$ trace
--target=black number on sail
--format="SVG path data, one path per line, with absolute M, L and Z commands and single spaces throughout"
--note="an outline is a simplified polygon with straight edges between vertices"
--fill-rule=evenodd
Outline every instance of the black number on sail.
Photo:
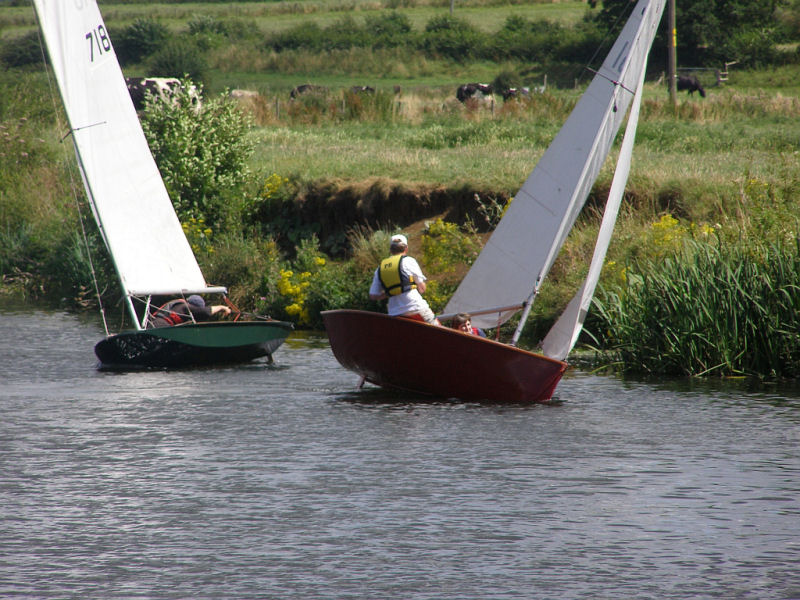
M 85 37 L 89 42 L 90 54 L 90 62 L 94 62 L 95 56 L 95 46 L 97 49 L 97 53 L 98 57 L 105 53 L 111 52 L 111 43 L 109 38 L 103 25 L 99 25 L 96 29 L 87 33 Z

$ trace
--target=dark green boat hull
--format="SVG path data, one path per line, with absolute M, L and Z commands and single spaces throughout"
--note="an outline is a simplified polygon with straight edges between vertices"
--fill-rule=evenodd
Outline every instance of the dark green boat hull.
M 294 327 L 289 323 L 280 321 L 246 321 L 242 322 L 226 322 L 192 323 L 155 329 L 123 331 L 99 342 L 95 347 L 95 353 L 100 361 L 99 368 L 106 370 L 126 370 L 144 368 L 181 368 L 247 362 L 260 357 L 269 356 L 282 344 Z

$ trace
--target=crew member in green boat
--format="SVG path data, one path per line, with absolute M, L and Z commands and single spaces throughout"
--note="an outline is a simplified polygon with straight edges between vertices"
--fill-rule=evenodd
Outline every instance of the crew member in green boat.
M 391 237 L 390 251 L 391 256 L 383 260 L 375 272 L 369 292 L 370 299 L 378 301 L 388 298 L 388 304 L 387 311 L 389 315 L 409 318 L 435 325 L 441 325 L 426 301 L 422 296 L 426 289 L 426 278 L 416 260 L 408 254 L 408 242 L 406 237 L 400 233 Z
M 206 306 L 204 299 L 198 295 L 190 295 L 187 299 L 180 298 L 172 300 L 157 308 L 148 322 L 147 328 L 155 328 L 171 326 L 194 321 L 200 322 L 207 321 L 217 315 L 229 316 L 232 310 L 226 305 L 216 305 Z

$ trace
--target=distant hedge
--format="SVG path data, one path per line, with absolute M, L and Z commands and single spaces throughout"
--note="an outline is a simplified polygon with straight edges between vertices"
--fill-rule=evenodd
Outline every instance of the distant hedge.
M 380 16 L 367 18 L 362 26 L 349 15 L 325 28 L 315 23 L 305 23 L 268 37 L 265 43 L 267 49 L 278 52 L 288 50 L 303 50 L 317 52 L 355 48 L 378 48 L 407 47 L 420 51 L 430 58 L 442 58 L 463 62 L 475 60 L 501 60 L 512 59 L 543 64 L 553 61 L 584 63 L 589 61 L 603 40 L 603 35 L 595 25 L 587 23 L 571 28 L 549 21 L 533 21 L 517 16 L 509 16 L 498 33 L 486 35 L 467 21 L 446 15 L 435 17 L 428 22 L 423 31 L 414 32 L 407 16 L 392 12 Z

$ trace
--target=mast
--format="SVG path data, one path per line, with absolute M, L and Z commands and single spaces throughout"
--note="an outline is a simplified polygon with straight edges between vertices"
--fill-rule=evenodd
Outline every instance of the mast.
M 668 0 L 667 9 L 668 43 L 668 84 L 670 101 L 674 110 L 677 108 L 677 90 L 676 86 L 677 72 L 676 47 L 677 43 L 675 3 L 675 0 Z

